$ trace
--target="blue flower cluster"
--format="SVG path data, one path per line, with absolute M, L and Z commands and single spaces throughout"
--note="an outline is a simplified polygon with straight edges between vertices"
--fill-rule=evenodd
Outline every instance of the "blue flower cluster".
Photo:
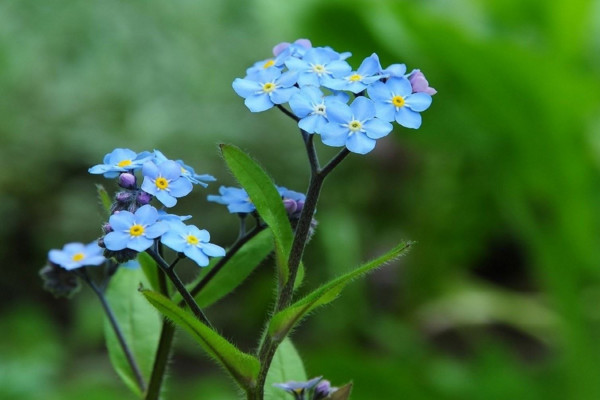
M 246 106 L 253 112 L 260 112 L 287 103 L 298 120 L 299 127 L 308 134 L 320 134 L 324 144 L 335 147 L 345 146 L 351 152 L 365 154 L 374 149 L 376 140 L 388 135 L 393 130 L 392 121 L 404 127 L 418 129 L 422 122 L 420 113 L 429 107 L 436 90 L 430 87 L 421 70 L 414 70 L 408 73 L 405 64 L 394 64 L 384 69 L 375 53 L 363 60 L 355 71 L 346 60 L 351 53 L 339 53 L 329 47 L 315 47 L 305 38 L 292 43 L 281 43 L 273 49 L 273 57 L 256 63 L 246 71 L 247 77 L 235 79 L 232 86 L 236 93 L 245 99 Z

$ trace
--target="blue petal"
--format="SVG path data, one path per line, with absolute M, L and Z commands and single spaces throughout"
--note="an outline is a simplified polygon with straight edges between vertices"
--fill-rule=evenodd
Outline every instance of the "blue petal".
M 283 88 L 279 88 L 272 92 L 270 94 L 271 101 L 275 104 L 282 104 L 288 102 L 292 95 L 298 92 L 298 88 L 294 87 L 290 87 L 286 88 Z
M 113 151 L 110 155 L 108 164 L 112 164 L 115 165 L 124 160 L 133 160 L 137 157 L 137 153 L 136 153 L 130 149 L 118 148 L 114 150 Z
M 289 103 L 290 107 L 296 116 L 300 118 L 304 118 L 313 111 L 312 105 L 307 95 L 301 92 L 295 94 L 289 99 Z
M 429 108 L 432 102 L 432 97 L 425 93 L 419 92 L 421 93 L 415 93 L 411 95 L 406 98 L 406 104 L 412 111 L 420 112 L 424 111 Z
M 160 172 L 159 168 L 158 167 L 154 162 L 150 161 L 143 163 L 142 172 L 143 176 L 146 176 L 155 179 L 159 176 Z
M 412 86 L 407 78 L 401 77 L 394 77 L 387 80 L 386 85 L 389 89 L 394 95 L 399 95 L 405 97 L 409 96 L 412 92 Z
M 169 230 L 171 226 L 168 222 L 163 221 L 159 221 L 147 227 L 145 231 L 145 235 L 147 238 L 154 239 L 164 234 Z
M 138 236 L 130 239 L 127 245 L 128 248 L 136 251 L 141 252 L 147 249 L 152 246 L 153 242 L 154 241 L 143 236 Z
M 369 138 L 365 135 L 361 133 L 356 133 L 349 136 L 346 142 L 346 147 L 352 152 L 360 154 L 365 154 L 371 151 L 375 147 L 376 141 L 373 139 Z
M 266 93 L 262 93 L 250 96 L 246 98 L 245 103 L 249 110 L 253 112 L 260 112 L 265 111 L 273 107 L 273 103 L 270 98 Z
M 152 224 L 157 221 L 158 217 L 158 211 L 152 205 L 146 204 L 138 209 L 135 213 L 135 218 L 136 222 L 142 225 L 148 225 Z
M 372 55 L 364 59 L 357 71 L 360 75 L 364 76 L 368 76 L 376 74 L 381 71 L 381 67 L 377 56 L 374 52 Z
M 203 229 L 201 230 L 195 226 L 194 225 L 190 225 L 189 227 L 188 225 L 188 234 L 190 234 L 196 237 L 201 242 L 206 242 L 210 241 L 210 235 L 208 231 Z
M 390 123 L 377 118 L 375 118 L 365 122 L 364 127 L 367 136 L 372 139 L 378 139 L 388 135 L 392 131 L 393 127 Z
M 352 120 L 352 111 L 350 107 L 346 104 L 339 102 L 331 101 L 326 110 L 328 119 L 330 122 L 339 123 L 337 124 L 347 123 Z
M 397 110 L 396 115 L 396 122 L 405 127 L 414 129 L 418 129 L 421 125 L 422 119 L 420 114 L 416 112 L 411 110 L 407 107 L 402 107 Z
M 190 193 L 193 188 L 193 184 L 189 180 L 182 177 L 173 181 L 169 183 L 170 194 L 175 197 L 182 197 Z
M 235 92 L 241 97 L 245 98 L 250 96 L 262 90 L 262 85 L 255 81 L 247 79 L 236 78 L 233 83 L 232 86 Z
M 246 203 L 232 203 L 227 205 L 227 207 L 230 213 L 249 213 L 255 211 L 255 207 L 252 203 L 248 202 L 244 202 Z
M 324 126 L 321 132 L 321 137 L 323 143 L 329 146 L 337 147 L 344 146 L 346 142 L 348 135 L 349 130 L 343 127 L 338 124 L 331 122 Z
M 159 168 L 161 175 L 169 181 L 178 179 L 181 175 L 182 171 L 181 170 L 181 165 L 176 162 L 171 160 L 167 160 L 160 164 Z
M 284 88 L 288 88 L 292 86 L 297 82 L 299 73 L 296 71 L 288 71 L 284 73 L 283 73 L 277 81 L 277 85 L 282 87 Z
M 184 254 L 188 257 L 196 262 L 199 266 L 203 267 L 208 265 L 209 264 L 209 260 L 208 256 L 203 253 L 198 247 L 193 246 L 189 246 L 184 250 Z
M 375 117 L 376 112 L 375 107 L 375 103 L 371 100 L 363 96 L 361 96 L 356 98 L 350 106 L 353 115 L 356 120 L 363 121 L 368 120 Z
M 376 102 L 386 102 L 393 97 L 392 93 L 387 85 L 380 81 L 376 81 L 367 88 L 367 92 L 370 98 Z
M 220 246 L 210 243 L 202 243 L 201 248 L 204 253 L 209 256 L 214 257 L 221 257 L 225 255 L 226 254 L 225 249 Z
M 158 190 L 155 196 L 162 204 L 169 208 L 175 206 L 177 202 L 176 198 L 172 196 L 167 192 L 163 190 Z
M 303 130 L 308 133 L 320 133 L 323 127 L 327 124 L 327 120 L 323 116 L 314 114 L 302 119 L 298 122 L 298 126 Z
M 377 117 L 385 121 L 390 122 L 395 120 L 396 108 L 393 104 L 389 103 L 377 102 L 375 103 L 376 113 L 376 117 Z
M 174 250 L 178 252 L 183 252 L 186 246 L 186 242 L 183 239 L 180 234 L 174 231 L 169 231 L 162 235 L 161 239 L 161 243 Z
M 143 191 L 152 195 L 156 195 L 157 191 L 158 193 L 158 189 L 155 184 L 155 183 L 152 182 L 152 178 L 148 177 L 144 177 L 144 179 L 142 183 L 141 188 Z
M 129 234 L 122 231 L 114 231 L 107 234 L 104 238 L 104 243 L 107 249 L 113 251 L 123 250 L 123 249 L 127 248 L 127 245 L 130 238 Z
M 135 223 L 135 217 L 131 212 L 127 211 L 121 211 L 117 213 L 110 216 L 109 220 L 109 224 L 114 231 L 128 231 L 131 226 Z
M 352 70 L 351 66 L 345 61 L 337 60 L 338 61 L 333 61 L 327 64 L 327 70 L 331 73 L 333 77 L 337 78 L 345 76 Z

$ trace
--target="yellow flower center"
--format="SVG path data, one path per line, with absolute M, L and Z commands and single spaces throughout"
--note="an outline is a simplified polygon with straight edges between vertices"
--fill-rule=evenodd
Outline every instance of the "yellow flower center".
M 167 189 L 169 185 L 169 184 L 168 180 L 163 177 L 160 177 L 155 180 L 155 184 L 158 189 L 163 190 Z
M 85 258 L 85 254 L 81 253 L 77 253 L 72 256 L 72 261 L 77 262 L 78 262 L 84 259 Z
M 361 131 L 362 125 L 359 121 L 355 120 L 352 120 L 348 125 L 349 129 L 353 132 Z
M 269 59 L 271 60 L 267 60 L 263 65 L 263 68 L 266 69 L 274 65 L 275 63 L 273 59 Z
M 363 77 L 359 74 L 354 74 L 350 76 L 349 79 L 352 82 L 356 82 L 361 80 L 362 78 Z
M 122 168 L 128 166 L 132 164 L 132 161 L 128 159 L 124 160 L 123 160 L 118 163 L 117 166 Z
M 270 82 L 263 84 L 263 90 L 265 93 L 269 93 L 275 90 L 276 89 L 276 85 L 274 83 Z
M 144 232 L 144 228 L 142 225 L 136 224 L 132 226 L 131 226 L 129 230 L 130 235 L 136 237 L 142 235 Z
M 403 97 L 398 95 L 397 95 L 393 97 L 391 101 L 394 106 L 399 108 L 404 106 L 405 105 L 405 101 Z
M 189 234 L 186 238 L 186 242 L 190 245 L 194 246 L 198 244 L 199 242 L 198 238 L 196 236 Z

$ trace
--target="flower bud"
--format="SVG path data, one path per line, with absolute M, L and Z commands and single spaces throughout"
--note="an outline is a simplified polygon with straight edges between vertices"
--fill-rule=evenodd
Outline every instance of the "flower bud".
M 436 94 L 438 92 L 433 88 L 429 87 L 429 84 L 423 73 L 419 70 L 415 70 L 409 75 L 409 80 L 411 84 L 413 93 L 423 92 L 427 94 L 432 95 Z
M 333 388 L 328 380 L 322 380 L 315 388 L 312 400 L 321 400 L 326 398 L 331 394 L 337 390 L 337 388 Z
M 286 210 L 289 216 L 293 215 L 296 212 L 297 208 L 297 202 L 291 199 L 283 199 L 283 203 Z
M 129 203 L 132 201 L 133 197 L 133 196 L 131 193 L 127 192 L 118 192 L 115 196 L 115 200 L 120 203 Z
M 140 205 L 144 205 L 149 204 L 152 199 L 152 195 L 149 194 L 149 193 L 142 191 L 140 191 L 137 196 L 137 203 Z
M 67 270 L 53 263 L 49 262 L 49 264 L 42 268 L 38 273 L 44 282 L 44 289 L 52 293 L 56 297 L 64 297 L 69 298 L 80 289 L 81 284 L 76 274 L 72 271 Z
M 130 173 L 121 173 L 118 179 L 118 183 L 122 188 L 129 189 L 135 189 L 136 187 L 136 176 Z

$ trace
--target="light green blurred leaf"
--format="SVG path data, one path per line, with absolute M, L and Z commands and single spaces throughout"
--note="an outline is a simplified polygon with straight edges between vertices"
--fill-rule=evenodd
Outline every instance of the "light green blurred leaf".
M 114 313 L 126 341 L 141 371 L 143 377 L 147 381 L 150 376 L 159 339 L 161 323 L 161 318 L 154 308 L 149 305 L 140 294 L 138 290 L 139 284 L 148 285 L 148 282 L 141 269 L 135 269 L 119 268 L 117 272 L 113 277 L 107 290 L 106 297 Z M 141 396 L 136 379 L 131 369 L 107 318 L 105 318 L 104 329 L 109 356 L 114 368 L 129 388 L 137 394 Z
M 137 258 L 137 259 L 150 287 L 154 290 L 158 291 L 160 290 L 158 274 L 161 273 L 158 268 L 156 263 L 148 253 L 144 252 L 139 252 Z
M 175 303 L 159 293 L 148 290 L 141 290 L 142 293 L 151 304 L 164 315 L 189 333 L 211 357 L 225 368 L 242 388 L 247 389 L 255 386 L 260 366 L 259 361 L 253 356 L 243 352 L 215 331 L 197 319 L 189 312 L 181 308 Z
M 264 389 L 265 395 L 265 399 L 270 400 L 289 400 L 289 395 L 284 390 L 271 386 L 276 383 L 284 383 L 290 381 L 297 381 L 301 382 L 307 380 L 306 374 L 302 360 L 295 347 L 289 338 L 285 338 L 279 346 L 275 354 L 267 375 Z
M 112 204 L 112 200 L 103 185 L 99 184 L 96 184 L 97 193 L 100 203 L 101 204 L 103 209 L 106 213 L 108 215 L 110 215 L 110 211 Z
M 339 277 L 320 287 L 309 294 L 307 296 L 274 315 L 269 326 L 269 334 L 276 340 L 283 339 L 301 319 L 316 308 L 331 302 L 336 299 L 347 284 L 351 281 L 368 273 L 382 265 L 399 257 L 406 253 L 413 242 L 403 242 L 385 254 L 365 264 L 353 271 Z

